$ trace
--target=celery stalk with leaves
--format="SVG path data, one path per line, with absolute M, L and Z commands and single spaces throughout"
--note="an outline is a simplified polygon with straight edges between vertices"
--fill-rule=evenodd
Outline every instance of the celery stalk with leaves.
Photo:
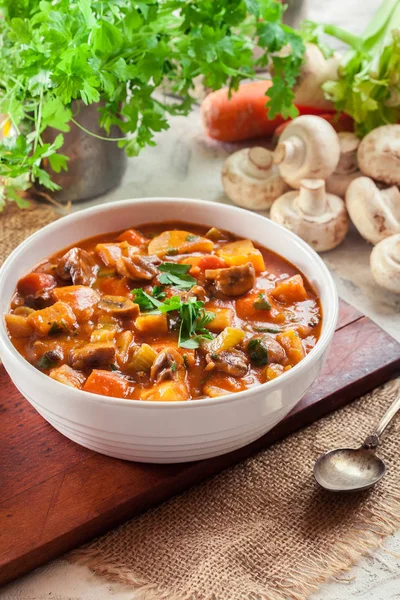
M 339 68 L 339 80 L 329 81 L 323 85 L 327 98 L 333 101 L 337 110 L 348 114 L 354 119 L 356 132 L 362 136 L 378 126 L 398 122 L 400 118 L 400 0 L 384 0 L 363 34 L 359 36 L 353 34 L 337 26 L 328 24 L 320 26 L 307 22 L 308 41 L 312 41 L 310 30 L 317 34 L 323 32 L 347 44 L 349 48 Z M 327 49 L 322 45 L 321 50 Z

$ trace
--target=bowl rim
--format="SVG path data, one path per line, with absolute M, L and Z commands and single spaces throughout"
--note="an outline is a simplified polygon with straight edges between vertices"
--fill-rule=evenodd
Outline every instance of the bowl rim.
M 334 281 L 328 268 L 320 256 L 304 241 L 294 233 L 259 213 L 219 202 L 191 198 L 166 196 L 164 197 L 147 197 L 133 198 L 117 201 L 111 201 L 80 210 L 59 219 L 45 226 L 27 238 L 13 250 L 0 268 L 0 295 L 8 273 L 16 257 L 23 253 L 26 247 L 38 241 L 44 233 L 71 225 L 82 218 L 106 212 L 110 209 L 117 210 L 130 204 L 134 204 L 142 202 L 162 202 L 172 204 L 181 203 L 201 205 L 205 209 L 217 206 L 228 212 L 236 212 L 238 216 L 251 215 L 257 219 L 266 220 L 306 253 L 314 263 L 318 263 L 325 277 L 329 288 L 328 293 L 332 301 L 332 306 L 328 315 L 323 311 L 323 319 L 327 319 L 327 326 L 314 347 L 298 364 L 278 378 L 241 391 L 213 398 L 209 397 L 183 402 L 178 401 L 170 402 L 117 398 L 94 393 L 67 386 L 53 379 L 33 366 L 18 352 L 11 342 L 5 325 L 4 312 L 0 320 L 0 339 L 2 347 L 11 357 L 17 360 L 28 376 L 37 377 L 47 386 L 54 389 L 55 394 L 61 390 L 60 385 L 65 392 L 65 398 L 73 396 L 78 400 L 84 400 L 88 402 L 124 406 L 130 406 L 134 408 L 171 410 L 182 409 L 187 410 L 220 403 L 240 401 L 244 397 L 248 398 L 267 389 L 272 392 L 284 383 L 288 383 L 297 376 L 300 370 L 312 365 L 323 355 L 330 343 L 336 328 L 339 308 L 338 295 Z

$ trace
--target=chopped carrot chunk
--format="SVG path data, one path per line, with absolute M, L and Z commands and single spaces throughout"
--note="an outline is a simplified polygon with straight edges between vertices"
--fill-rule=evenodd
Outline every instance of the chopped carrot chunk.
M 308 296 L 306 289 L 305 289 L 303 280 L 300 274 L 297 274 L 287 279 L 277 282 L 274 289 L 271 291 L 271 295 L 280 302 L 291 303 L 307 300 Z
M 129 295 L 131 287 L 128 283 L 128 279 L 125 277 L 120 278 L 114 277 L 105 277 L 100 280 L 99 288 L 98 288 L 100 292 L 106 295 L 125 296 L 125 297 Z
M 224 260 L 217 256 L 213 255 L 206 256 L 199 257 L 197 265 L 202 272 L 208 269 L 214 269 L 225 268 L 228 266 Z
M 146 244 L 148 240 L 141 234 L 137 230 L 133 229 L 129 229 L 124 232 L 118 236 L 117 241 L 121 242 L 126 241 L 130 244 L 134 246 L 138 246 Z
M 83 390 L 97 394 L 121 398 L 125 398 L 129 390 L 129 385 L 126 379 L 121 374 L 109 371 L 101 370 L 93 370 L 83 386 Z
M 57 284 L 56 279 L 52 275 L 43 273 L 39 273 L 33 272 L 25 276 L 18 281 L 17 288 L 19 293 L 24 296 L 30 295 L 34 295 L 38 292 L 44 289 L 50 289 L 54 288 Z
M 47 336 L 51 330 L 57 328 L 67 332 L 77 328 L 77 323 L 75 315 L 71 307 L 64 302 L 58 301 L 53 305 L 43 309 L 31 313 L 27 318 L 27 323 L 33 327 L 36 333 L 40 336 Z
M 100 299 L 99 293 L 87 286 L 79 285 L 71 285 L 73 286 L 68 286 L 56 288 L 52 292 L 53 297 L 58 301 L 64 302 L 70 306 L 74 312 L 78 320 L 85 320 L 91 317 L 93 313 L 93 306 L 97 304 Z

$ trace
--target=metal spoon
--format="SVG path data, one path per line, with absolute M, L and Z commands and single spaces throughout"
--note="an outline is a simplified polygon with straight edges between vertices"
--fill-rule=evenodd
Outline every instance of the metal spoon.
M 382 434 L 393 418 L 400 409 L 400 394 L 389 408 L 382 418 L 373 434 L 368 436 L 360 448 L 355 449 L 343 448 L 329 451 L 319 457 L 314 466 L 314 476 L 318 484 L 329 491 L 338 492 L 349 492 L 365 490 L 376 484 L 384 475 L 386 471 L 386 465 L 380 458 L 375 455 L 375 451 L 379 444 Z

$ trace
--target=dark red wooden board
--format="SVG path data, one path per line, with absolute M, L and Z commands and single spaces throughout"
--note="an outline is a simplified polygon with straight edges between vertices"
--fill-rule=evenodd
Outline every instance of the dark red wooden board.
M 5 583 L 119 524 L 126 519 L 219 472 L 356 398 L 400 372 L 400 345 L 376 325 L 348 304 L 341 302 L 340 318 L 329 357 L 323 372 L 312 388 L 291 413 L 274 429 L 252 444 L 232 453 L 214 459 L 178 465 L 151 465 L 127 462 L 106 457 L 83 448 L 70 441 L 48 425 L 19 393 L 0 366 L 0 584 Z

